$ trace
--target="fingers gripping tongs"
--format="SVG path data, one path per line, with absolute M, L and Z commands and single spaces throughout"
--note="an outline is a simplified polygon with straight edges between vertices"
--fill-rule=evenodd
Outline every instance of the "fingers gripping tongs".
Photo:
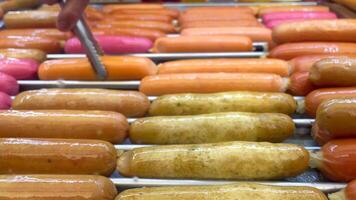
M 73 31 L 80 41 L 85 50 L 86 54 L 87 57 L 96 73 L 97 77 L 101 80 L 105 80 L 107 77 L 107 71 L 105 67 L 101 61 L 100 58 L 103 54 L 102 50 L 95 39 L 94 38 L 92 33 L 88 25 L 85 20 L 83 13 L 80 18 L 76 24 L 73 30 Z M 60 5 L 63 7 L 66 1 L 62 0 L 61 2 L 60 0 Z

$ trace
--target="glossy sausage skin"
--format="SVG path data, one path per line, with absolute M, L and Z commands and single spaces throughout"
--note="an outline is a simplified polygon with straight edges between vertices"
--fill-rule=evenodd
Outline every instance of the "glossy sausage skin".
M 13 10 L 19 10 L 27 8 L 32 8 L 38 6 L 40 2 L 37 0 L 14 0 L 10 1 L 2 1 L 0 4 L 0 8 L 5 12 Z
M 26 28 L 55 28 L 56 26 L 56 20 L 59 13 L 56 11 L 36 10 L 32 10 L 34 11 L 20 11 L 8 12 L 4 17 L 4 23 L 6 28 L 17 28 L 21 29 Z
M 29 36 L 3 36 L 5 37 L 0 37 L 0 48 L 9 48 L 30 49 L 38 49 L 47 53 L 58 53 L 62 51 L 62 48 L 59 40 L 52 38 L 45 37 Z
M 61 40 L 66 40 L 68 39 L 73 35 L 69 32 L 62 32 L 56 29 L 49 29 L 51 28 L 43 29 L 36 28 L 32 29 L 9 29 L 1 30 L 0 33 L 0 37 L 13 36 L 24 36 L 43 37 L 47 37 L 56 39 Z
M 356 38 L 354 36 L 356 33 L 356 19 L 338 19 L 336 20 L 311 20 L 296 22 L 287 23 L 276 27 L 273 30 L 273 40 L 277 43 L 303 42 L 312 41 L 320 41 L 332 42 L 330 41 L 339 42 L 356 42 Z
M 257 19 L 253 15 L 249 13 L 229 12 L 220 12 L 220 13 L 212 15 L 211 13 L 184 13 L 180 15 L 179 19 L 179 23 L 182 24 L 189 22 L 196 21 L 218 21 L 225 20 L 229 21 L 229 20 L 233 21 L 238 20 L 250 20 Z
M 256 141 L 281 142 L 293 135 L 295 127 L 293 121 L 289 116 L 277 113 L 237 113 L 230 112 L 232 113 L 218 113 L 201 115 L 179 116 L 151 117 L 141 118 L 130 125 L 130 138 L 132 142 L 143 144 L 192 144 L 209 143 L 231 141 Z M 210 122 L 214 122 L 209 125 L 207 126 Z
M 337 88 L 324 88 L 315 90 L 307 95 L 305 98 L 305 110 L 307 114 L 314 117 L 316 116 L 316 112 L 318 107 L 323 101 L 333 99 L 354 98 L 356 98 L 356 87 L 341 87 Z
M 12 101 L 10 96 L 7 94 L 3 92 L 0 92 L 0 109 L 5 110 L 10 108 L 11 106 L 11 101 Z
M 218 199 L 231 200 L 239 199 L 240 200 L 249 200 L 253 199 L 258 200 L 263 200 L 267 199 L 272 200 L 289 200 L 302 199 L 304 198 L 310 200 L 327 200 L 326 196 L 320 191 L 311 187 L 289 187 L 275 186 L 261 185 L 253 183 L 239 183 L 235 184 L 210 186 L 192 186 L 170 187 L 144 188 L 127 190 L 119 194 L 116 200 L 168 200 L 166 199 L 175 200 L 190 200 L 195 199 L 214 200 Z
M 309 80 L 309 72 L 296 72 L 295 74 L 294 72 L 290 78 L 290 81 L 289 90 L 292 95 L 299 96 L 304 96 L 308 94 L 312 91 L 318 88 Z
M 331 12 L 276 12 L 274 13 L 264 14 L 262 18 L 264 23 L 266 23 L 277 20 L 294 20 L 292 19 L 301 20 L 322 19 L 337 19 L 337 15 Z
M 68 59 L 48 60 L 41 64 L 39 68 L 38 75 L 41 80 L 55 80 L 59 79 L 70 80 L 97 80 L 97 77 L 88 59 L 84 58 L 80 58 L 76 59 Z M 131 56 L 102 56 L 101 59 L 108 72 L 108 76 L 107 80 L 139 80 L 146 76 L 151 75 L 156 73 L 156 66 L 150 59 Z
M 317 123 L 315 123 L 312 125 L 312 129 L 311 134 L 313 138 L 319 145 L 323 145 L 327 143 L 329 141 L 333 139 L 331 135 L 329 135 L 326 131 L 322 130 L 319 128 Z
M 263 8 L 259 10 L 259 16 L 263 16 L 264 14 L 280 12 L 297 12 L 295 11 L 302 12 L 329 12 L 329 7 L 325 6 L 278 6 L 274 7 L 269 7 Z
M 102 12 L 103 11 L 105 13 L 111 13 L 115 11 L 125 10 L 129 9 L 142 10 L 161 9 L 164 9 L 164 7 L 162 4 L 146 3 L 141 3 L 139 4 L 115 4 L 107 5 L 103 6 Z
M 280 45 L 276 47 L 270 52 L 269 57 L 282 59 L 289 60 L 299 56 L 311 55 L 320 54 L 336 55 L 343 54 L 352 54 L 356 52 L 356 43 L 329 42 L 302 42 L 300 43 L 289 43 Z
M 252 45 L 252 41 L 249 37 L 243 36 L 221 35 L 216 35 L 214 36 L 190 36 L 168 37 L 158 38 L 155 42 L 153 47 L 152 52 L 157 53 L 172 53 L 195 52 L 229 52 L 248 51 L 252 51 L 253 47 Z
M 274 93 L 252 92 L 226 92 L 222 93 L 196 94 L 178 94 L 161 96 L 154 100 L 149 111 L 149 115 L 159 116 L 162 115 L 191 115 L 212 113 L 225 112 L 239 112 L 272 113 L 282 113 L 290 115 L 294 113 L 296 109 L 296 103 L 292 96 L 284 93 Z
M 264 73 L 189 73 L 187 74 L 164 74 L 149 76 L 145 77 L 141 82 L 140 87 L 140 91 L 147 95 L 157 96 L 167 94 L 190 93 L 207 93 L 216 92 L 239 91 L 248 91 L 271 92 L 285 92 L 287 83 L 288 80 L 277 75 Z
M 76 200 L 80 199 L 84 200 L 113 200 L 117 193 L 115 186 L 109 179 L 101 176 L 89 175 L 0 175 L 0 195 L 2 199 L 31 200 Z
M 172 23 L 170 22 L 174 19 L 172 17 L 165 15 L 147 14 L 127 14 L 119 13 L 115 13 L 109 15 L 111 19 L 116 20 L 114 21 L 127 20 L 135 20 L 146 21 L 144 20 L 153 21 L 158 21 L 168 23 Z
M 308 167 L 309 155 L 305 149 L 296 145 L 290 144 L 279 144 L 248 142 L 228 142 L 224 143 L 217 143 L 193 145 L 182 145 L 158 146 L 139 148 L 126 152 L 120 156 L 117 164 L 117 168 L 120 173 L 125 176 L 133 176 L 145 178 L 173 178 L 182 179 L 186 178 L 203 179 L 236 179 L 240 180 L 253 179 L 263 180 L 278 179 L 297 175 L 301 173 Z
M 169 16 L 175 19 L 176 18 L 180 15 L 180 14 L 179 10 L 173 9 L 163 8 L 159 8 L 161 9 L 122 9 L 112 12 L 115 14 L 149 14 L 160 15 Z
M 36 49 L 22 49 L 10 48 L 6 48 L 4 49 L 0 49 L 0 56 L 3 57 L 10 58 L 14 58 L 23 59 L 23 58 L 27 59 L 31 59 L 35 60 L 40 63 L 46 60 L 46 53 L 40 50 Z
M 263 27 L 263 25 L 259 22 L 256 20 L 238 20 L 236 21 L 225 20 L 221 21 L 197 21 L 187 22 L 183 24 L 180 26 L 182 30 L 190 28 L 215 27 Z
M 0 72 L 0 92 L 3 92 L 10 95 L 16 95 L 19 91 L 19 86 L 15 78 L 4 73 Z
M 290 65 L 285 61 L 277 59 L 252 59 L 232 59 L 223 58 L 219 59 L 199 59 L 185 60 L 171 61 L 163 63 L 159 65 L 158 74 L 163 74 L 186 73 L 212 73 L 217 72 L 236 73 L 240 72 L 247 73 L 271 73 L 279 75 L 283 77 L 289 76 L 292 70 Z
M 315 155 L 314 154 L 312 158 L 316 160 L 317 168 L 321 170 L 324 175 L 331 180 L 336 181 L 340 181 L 347 182 L 356 179 L 356 153 L 355 155 L 356 149 L 356 139 L 342 139 L 338 140 L 331 140 L 321 148 L 323 149 Z
M 344 99 L 333 99 L 327 100 L 321 103 L 317 110 L 316 120 L 318 125 L 321 130 L 327 132 L 325 133 L 329 135 L 334 138 L 351 137 L 356 137 L 356 98 L 346 98 Z
M 79 139 L 95 139 L 107 141 L 113 143 L 121 143 L 126 137 L 129 127 L 127 120 L 124 116 L 116 112 L 104 111 L 83 111 L 61 110 L 40 110 L 18 111 L 13 110 L 9 111 L 0 112 L 0 137 L 29 138 L 56 138 Z
M 252 8 L 245 6 L 237 7 L 239 6 L 219 6 L 211 7 L 207 6 L 205 7 L 190 7 L 185 10 L 184 13 L 197 14 L 209 14 L 217 12 L 218 13 L 245 13 L 254 15 L 254 11 Z
M 118 21 L 112 20 L 108 20 L 106 21 L 100 21 L 96 23 L 95 22 L 95 27 L 98 28 L 118 28 L 116 29 L 125 28 L 143 28 L 148 29 L 157 30 L 161 31 L 165 33 L 172 33 L 176 32 L 176 30 L 174 26 L 170 23 L 155 21 L 150 21 L 144 20 L 146 21 L 132 20 L 122 20 Z
M 32 80 L 37 78 L 37 74 L 38 66 L 39 66 L 38 62 L 32 59 L 24 58 L 20 59 L 14 58 L 0 58 L 0 72 L 7 74 L 13 77 L 18 80 Z
M 147 28 L 117 28 L 113 27 L 113 28 L 108 27 L 108 28 L 93 29 L 93 33 L 96 35 L 113 35 L 130 36 L 147 38 L 151 40 L 151 41 L 155 41 L 158 38 L 163 37 L 166 35 L 165 32 L 164 32 L 160 30 Z
M 310 71 L 310 75 L 309 79 L 316 85 L 321 86 L 345 86 L 343 87 L 352 86 L 356 86 L 356 58 L 351 58 L 345 57 L 343 58 L 326 58 L 319 61 L 314 64 Z
M 0 173 L 3 174 L 95 174 L 109 176 L 111 175 L 115 168 L 117 154 L 114 146 L 107 142 L 96 140 L 83 140 L 61 139 L 38 139 L 2 138 L 0 141 L 0 153 Z
M 142 93 L 135 91 L 105 90 L 107 89 L 43 89 L 39 90 L 25 91 L 16 96 L 12 104 L 12 109 L 23 110 L 52 110 L 56 109 L 58 110 L 62 109 L 69 110 L 94 110 L 113 111 L 118 112 L 128 117 L 139 117 L 144 116 L 149 107 L 150 103 L 147 97 Z

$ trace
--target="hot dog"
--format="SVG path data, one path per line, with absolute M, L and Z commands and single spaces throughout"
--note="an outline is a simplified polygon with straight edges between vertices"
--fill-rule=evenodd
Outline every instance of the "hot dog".
M 301 173 L 308 167 L 309 155 L 307 151 L 302 147 L 291 144 L 280 144 L 247 142 L 227 142 L 225 143 L 217 143 L 193 145 L 169 145 L 139 148 L 126 152 L 120 156 L 117 164 L 117 168 L 120 173 L 125 176 L 135 176 L 145 178 L 182 178 L 211 179 L 237 179 L 242 180 L 251 179 L 266 180 L 283 178 L 297 175 Z
M 352 54 L 356 52 L 356 43 L 347 43 L 327 42 L 304 42 L 300 43 L 289 43 L 280 45 L 276 47 L 270 52 L 269 56 L 272 58 L 278 58 L 288 60 L 300 56 L 320 54 L 336 55 L 345 54 Z
M 349 182 L 346 188 L 345 189 L 335 193 L 331 194 L 328 196 L 330 200 L 352 200 L 356 198 L 356 180 Z
M 164 9 L 164 6 L 160 4 L 146 3 L 142 3 L 138 4 L 115 4 L 107 5 L 103 6 L 102 11 L 105 13 L 109 13 L 120 10 L 134 9 L 139 10 L 143 10 L 160 9 Z
M 356 98 L 356 87 L 341 87 L 339 88 L 327 88 L 319 89 L 315 90 L 307 95 L 305 98 L 305 110 L 307 114 L 314 117 L 316 116 L 316 112 L 318 107 L 323 101 L 333 99 L 352 98 Z
M 0 150 L 7 153 L 0 155 L 0 170 L 1 174 L 98 174 L 108 176 L 110 176 L 115 168 L 117 154 L 114 146 L 107 142 L 96 140 L 81 140 L 59 139 L 40 139 L 2 138 L 0 141 Z
M 303 42 L 311 41 L 315 41 L 338 42 L 356 42 L 356 38 L 354 36 L 356 33 L 356 20 L 350 19 L 341 19 L 339 20 L 310 20 L 298 22 L 293 22 L 280 25 L 274 28 L 272 33 L 273 39 L 276 43 Z M 329 36 L 332 35 L 332 37 Z
M 219 113 L 202 115 L 153 117 L 141 118 L 132 123 L 130 129 L 130 138 L 132 142 L 143 144 L 192 144 L 209 143 L 231 141 L 256 141 L 281 142 L 293 135 L 295 127 L 291 118 L 287 115 L 276 113 L 244 113 L 232 112 L 230 113 Z M 215 122 L 208 126 L 205 125 L 213 120 Z M 249 127 L 245 125 L 249 123 Z
M 169 16 L 173 18 L 178 18 L 178 17 L 180 13 L 178 10 L 172 9 L 163 8 L 165 9 L 160 8 L 162 9 L 122 9 L 114 11 L 113 14 L 147 14 L 162 15 Z
M 314 90 L 318 88 L 318 87 L 313 84 L 309 79 L 309 72 L 296 72 L 295 74 L 294 72 L 290 78 L 290 84 L 288 89 L 291 94 L 297 96 L 304 96 L 308 94 Z
M 152 43 L 150 39 L 138 37 L 116 36 L 95 36 L 95 38 L 99 45 L 105 53 L 110 54 L 114 54 L 137 53 L 147 53 L 152 46 Z M 77 38 L 72 38 L 68 40 L 67 40 L 64 47 L 64 51 L 67 53 L 85 53 L 85 50 L 81 44 L 80 40 Z
M 60 41 L 56 39 L 44 37 L 24 36 L 19 37 L 17 36 L 3 36 L 5 37 L 0 37 L 0 48 L 10 48 L 31 49 L 38 49 L 43 51 L 47 53 L 58 53 L 62 51 L 62 48 L 60 44 Z
M 18 80 L 31 79 L 35 79 L 37 76 L 37 70 L 39 65 L 37 61 L 30 59 L 24 58 L 26 59 L 6 58 L 0 58 L 0 72 L 7 74 L 13 77 Z
M 46 55 L 43 51 L 36 49 L 20 49 L 8 48 L 6 49 L 0 49 L 0 57 L 14 58 L 23 59 L 23 58 L 27 59 L 31 59 L 35 60 L 40 63 L 46 60 Z
M 248 200 L 252 199 L 259 200 L 267 199 L 274 200 L 289 200 L 303 198 L 311 200 L 327 200 L 326 196 L 320 191 L 314 188 L 308 187 L 289 187 L 273 186 L 261 185 L 253 183 L 238 183 L 236 184 L 214 186 L 193 186 L 171 187 L 144 188 L 127 190 L 119 194 L 116 200 L 147 200 L 151 199 L 162 200 L 168 199 L 173 200 L 201 199 L 210 200 L 218 199 L 231 200 L 238 198 L 240 200 Z
M 35 10 L 33 11 L 20 11 L 8 12 L 4 17 L 4 23 L 6 28 L 55 28 L 56 26 L 56 20 L 59 13 L 57 11 Z
M 266 27 L 272 29 L 282 24 L 294 22 L 307 21 L 304 19 L 282 19 L 278 20 L 272 20 L 266 23 L 265 24 Z
M 55 109 L 74 110 L 94 110 L 113 111 L 118 112 L 128 117 L 139 117 L 144 116 L 149 107 L 150 103 L 147 97 L 141 93 L 136 91 L 124 91 L 100 89 L 43 89 L 39 90 L 25 91 L 16 96 L 11 107 L 14 109 L 21 110 L 51 110 Z
M 182 24 L 189 22 L 196 21 L 215 21 L 234 20 L 252 20 L 256 19 L 255 16 L 249 13 L 229 12 L 224 11 L 222 12 L 217 14 L 211 15 L 211 12 L 207 13 L 184 13 L 179 16 L 179 23 Z
M 148 76 L 141 80 L 140 91 L 147 95 L 158 95 L 182 93 L 205 93 L 231 91 L 249 91 L 272 92 L 285 92 L 288 82 L 288 81 L 277 75 L 264 73 L 192 73 L 188 74 L 164 74 Z
M 326 131 L 322 130 L 318 127 L 317 123 L 315 123 L 312 125 L 312 129 L 311 134 L 313 138 L 319 145 L 323 145 L 327 143 L 328 142 L 333 139 L 331 135 L 329 135 Z
M 40 80 L 55 80 L 59 79 L 72 80 L 97 80 L 96 74 L 92 68 L 90 62 L 85 58 L 81 58 L 77 59 L 66 59 L 50 60 L 46 61 L 40 65 L 38 73 Z M 156 66 L 150 59 L 141 57 L 125 56 L 102 56 L 101 59 L 108 72 L 108 76 L 107 80 L 139 80 L 148 75 L 156 74 Z
M 56 29 L 6 29 L 0 31 L 0 37 L 17 36 L 19 37 L 24 36 L 43 37 L 47 37 L 56 39 L 61 40 L 66 40 L 68 39 L 73 35 L 69 32 L 62 32 Z
M 181 29 L 193 28 L 206 27 L 263 27 L 263 25 L 259 22 L 256 20 L 240 20 L 234 21 L 226 20 L 220 21 L 222 20 L 216 21 L 197 21 L 187 22 L 183 24 L 180 25 Z
M 186 73 L 209 73 L 218 72 L 235 73 L 239 72 L 250 73 L 270 73 L 277 74 L 284 77 L 289 76 L 292 70 L 290 65 L 286 62 L 282 60 L 274 59 L 195 59 L 193 60 L 183 60 L 166 62 L 159 65 L 158 74 L 163 74 Z
M 191 115 L 224 112 L 239 112 L 272 113 L 282 113 L 290 115 L 296 111 L 296 103 L 292 96 L 284 93 L 272 93 L 250 92 L 226 92 L 224 93 L 194 94 L 183 94 L 167 95 L 161 96 L 154 100 L 150 108 L 149 113 L 151 115 L 157 116 L 164 115 Z
M 0 137 L 4 138 L 8 137 L 19 138 L 53 138 L 76 139 L 95 139 L 107 141 L 113 143 L 121 143 L 126 138 L 129 127 L 127 120 L 124 116 L 116 112 L 104 111 L 83 111 L 61 110 L 41 110 L 17 111 L 12 111 L 0 112 Z
M 151 41 L 155 41 L 157 38 L 164 37 L 166 34 L 163 32 L 159 30 L 154 30 L 146 28 L 105 28 L 103 29 L 93 29 L 93 33 L 96 35 L 113 35 L 130 36 L 147 38 L 151 40 Z
M 3 92 L 0 92 L 0 109 L 5 110 L 10 108 L 11 106 L 11 97 L 7 94 Z
M 110 18 L 116 21 L 125 20 L 134 20 L 147 21 L 145 20 L 152 21 L 158 21 L 168 23 L 172 23 L 170 22 L 174 19 L 172 17 L 165 15 L 147 14 L 123 14 L 120 13 L 116 14 L 109 14 Z
M 113 28 L 117 29 L 122 28 L 141 28 L 148 29 L 157 30 L 161 31 L 165 33 L 172 33 L 177 32 L 175 28 L 172 24 L 158 21 L 150 21 L 144 20 L 146 21 L 130 20 L 125 20 L 115 21 L 112 20 L 108 21 L 101 21 L 96 23 L 95 26 L 97 28 Z
M 6 93 L 10 95 L 16 95 L 19 91 L 19 86 L 15 78 L 4 73 L 0 72 L 0 92 L 2 92 Z
M 262 16 L 269 13 L 282 12 L 329 12 L 329 7 L 325 6 L 277 6 L 275 7 L 269 7 L 261 8 L 259 11 L 259 16 Z
M 351 180 L 356 179 L 356 171 L 355 167 L 356 159 L 355 153 L 356 149 L 356 139 L 344 139 L 340 140 L 334 140 L 330 141 L 322 147 L 321 151 L 320 151 L 311 155 L 312 160 L 311 164 L 313 167 L 318 168 L 325 176 L 331 180 L 336 181 L 342 181 L 346 182 Z
M 347 99 L 332 99 L 322 102 L 319 106 L 317 110 L 316 121 L 320 130 L 324 132 L 333 138 L 356 137 L 356 124 L 354 123 L 356 119 L 356 98 L 349 98 Z
M 40 2 L 39 0 L 12 0 L 10 1 L 2 1 L 0 4 L 0 8 L 5 12 L 13 10 L 18 10 L 26 8 L 32 8 L 37 6 L 41 3 Z
M 165 37 L 159 38 L 155 41 L 154 46 L 152 50 L 155 53 L 165 53 L 188 52 L 227 52 L 248 51 L 252 51 L 253 48 L 251 38 L 244 36 L 235 36 L 217 35 L 212 36 L 189 36 L 169 37 Z
M 184 29 L 181 33 L 181 35 L 186 36 L 199 36 L 203 35 L 203 36 L 224 35 L 229 35 L 246 36 L 250 38 L 254 41 L 261 42 L 267 42 L 271 43 L 272 41 L 272 32 L 270 29 L 262 27 L 220 27 L 218 28 L 194 28 Z
M 310 19 L 337 19 L 337 18 L 336 14 L 329 12 L 273 12 L 275 13 L 271 13 L 263 15 L 262 18 L 264 23 L 267 23 L 271 21 L 278 20 L 282 20 L 301 19 L 307 20 Z
M 80 199 L 93 200 L 113 200 L 117 193 L 116 189 L 110 179 L 101 176 L 87 175 L 0 175 L 0 194 L 3 199 L 16 199 L 21 200 L 30 199 L 34 200 L 57 199 L 76 200 Z
M 345 57 L 343 58 L 326 58 L 319 61 L 315 63 L 311 69 L 309 78 L 313 84 L 320 86 L 356 86 L 356 58 L 351 58 Z
M 192 7 L 188 8 L 183 12 L 186 13 L 200 14 L 217 13 L 226 13 L 226 12 L 230 13 L 234 12 L 235 13 L 245 13 L 254 15 L 254 11 L 252 8 L 245 6 L 216 6 L 214 7 Z

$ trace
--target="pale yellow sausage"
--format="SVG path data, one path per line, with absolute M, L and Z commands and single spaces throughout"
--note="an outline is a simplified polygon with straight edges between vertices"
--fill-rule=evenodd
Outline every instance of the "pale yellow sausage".
M 176 116 L 154 117 L 141 118 L 132 123 L 130 129 L 130 138 L 132 142 L 146 144 L 190 144 L 209 143 L 231 141 L 258 141 L 281 142 L 293 135 L 295 127 L 291 118 L 285 114 L 273 113 L 256 113 L 232 112 L 230 113 L 219 113 L 199 115 L 183 116 Z
M 295 176 L 303 172 L 308 168 L 309 154 L 304 148 L 293 144 L 276 144 L 260 142 L 227 142 L 225 143 L 217 143 L 193 145 L 180 145 L 158 146 L 139 148 L 126 152 L 120 156 L 117 164 L 117 168 L 120 173 L 125 176 L 133 176 L 143 178 L 173 178 L 182 179 L 186 178 L 203 179 L 232 179 L 245 180 L 256 179 L 261 180 L 280 179 Z
M 161 115 L 190 115 L 221 112 L 235 112 L 239 111 L 244 112 L 271 113 L 278 113 L 291 114 L 295 112 L 296 108 L 296 103 L 292 96 L 284 93 L 275 93 L 253 92 L 226 92 L 220 93 L 198 94 L 182 94 L 166 95 L 158 97 L 152 104 L 149 111 L 149 114 L 154 116 Z
M 251 183 L 239 183 L 235 184 L 210 186 L 192 186 L 170 187 L 143 188 L 126 190 L 119 195 L 115 200 L 196 200 L 247 200 L 298 200 L 302 199 L 313 200 L 327 200 L 326 196 L 319 190 L 311 187 L 302 187 L 270 186 Z

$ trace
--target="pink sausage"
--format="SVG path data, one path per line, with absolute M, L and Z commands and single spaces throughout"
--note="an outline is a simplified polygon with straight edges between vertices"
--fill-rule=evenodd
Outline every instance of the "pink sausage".
M 99 46 L 101 46 L 104 52 L 108 54 L 134 53 L 143 53 L 148 52 L 148 50 L 153 46 L 152 42 L 148 39 L 139 37 L 117 36 L 95 36 L 95 37 L 98 42 Z M 64 49 L 66 53 L 84 53 L 84 50 L 78 38 L 70 38 L 65 44 L 65 45 Z
M 337 17 L 334 13 L 330 12 L 277 12 L 275 13 L 271 13 L 263 15 L 262 18 L 264 23 L 267 23 L 274 20 L 282 20 L 301 19 L 337 19 Z
M 16 95 L 19 91 L 19 86 L 15 78 L 9 75 L 0 72 L 0 92 L 2 92 L 6 93 L 10 95 Z
M 32 59 L 24 58 L 20 59 L 12 58 L 0 58 L 0 72 L 7 74 L 14 77 L 15 79 L 20 80 L 32 79 L 36 79 L 37 75 L 37 71 L 39 64 L 38 62 Z
M 1 110 L 5 109 L 9 109 L 11 106 L 11 98 L 8 94 L 1 92 L 0 93 L 0 108 Z

